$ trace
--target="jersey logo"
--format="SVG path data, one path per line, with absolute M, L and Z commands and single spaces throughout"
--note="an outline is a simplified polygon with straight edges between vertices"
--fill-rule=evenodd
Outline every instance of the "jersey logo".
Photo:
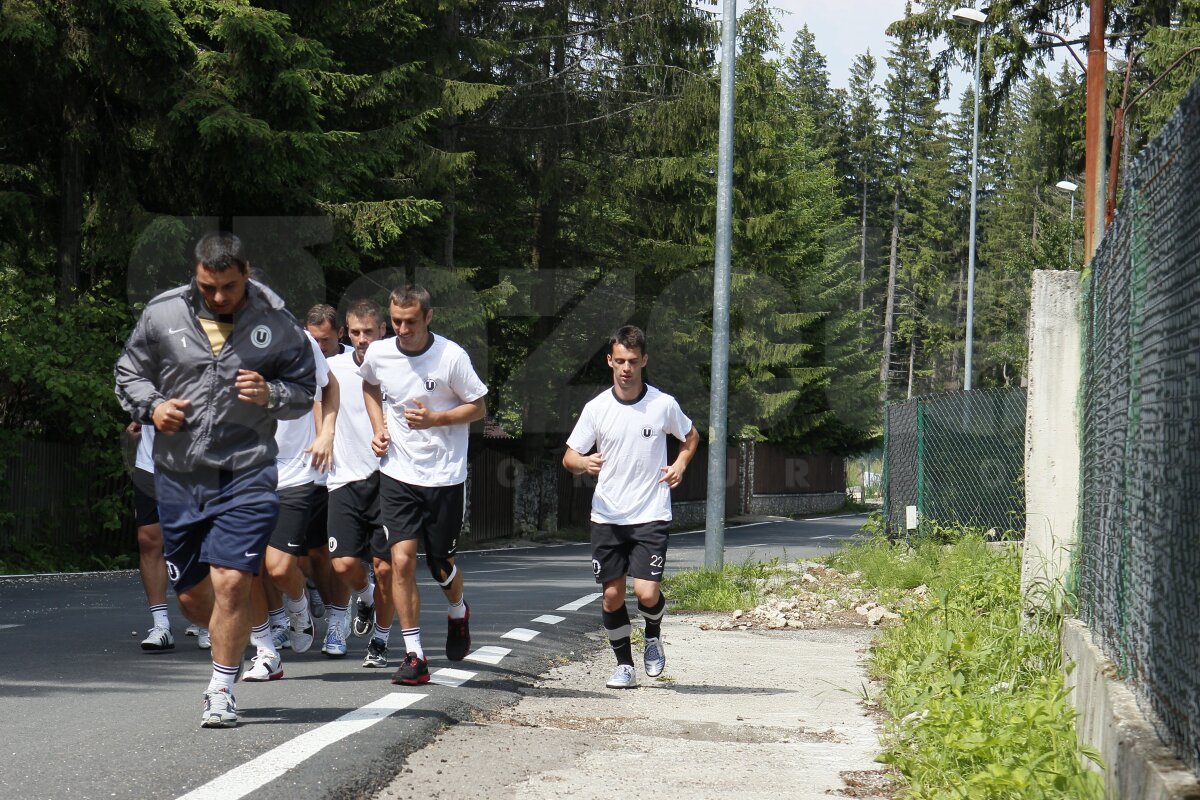
M 429 379 L 424 382 L 425 389 L 429 392 L 434 391 L 436 384 L 435 380 Z
M 647 439 L 651 438 L 654 434 L 653 428 L 647 426 L 642 429 L 642 436 Z
M 593 572 L 595 576 L 599 576 L 601 569 L 601 565 L 599 561 L 593 558 L 592 563 Z
M 328 550 L 331 552 L 335 552 L 337 548 L 337 539 L 331 535 L 328 539 Z
M 165 562 L 170 581 L 174 583 L 178 581 L 180 577 L 180 571 L 170 560 Z
M 266 325 L 259 325 L 252 330 L 250 338 L 253 345 L 259 349 L 263 349 L 270 345 L 272 338 L 272 333 L 270 328 Z

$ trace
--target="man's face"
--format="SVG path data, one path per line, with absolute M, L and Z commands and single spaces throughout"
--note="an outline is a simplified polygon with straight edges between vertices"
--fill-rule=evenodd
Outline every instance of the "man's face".
M 365 317 L 361 317 L 351 314 L 347 314 L 347 333 L 351 344 L 355 350 L 356 360 L 361 362 L 369 345 L 383 337 L 385 330 L 385 325 L 372 314 Z
M 195 269 L 195 280 L 199 291 L 206 305 L 214 314 L 229 315 L 240 309 L 245 302 L 248 274 L 241 271 L 235 266 L 231 266 L 219 272 L 211 271 L 198 262 Z
M 427 342 L 428 327 L 432 317 L 432 309 L 423 313 L 418 303 L 401 307 L 393 303 L 388 306 L 393 329 L 397 337 L 401 348 L 408 351 L 414 351 L 422 349 Z
M 321 351 L 326 358 L 330 358 L 341 353 L 340 340 L 343 332 L 341 328 L 335 329 L 331 322 L 326 321 L 319 325 L 308 324 L 306 329 L 316 340 Z
M 607 358 L 608 364 L 613 370 L 614 385 L 622 389 L 635 389 L 641 386 L 642 379 L 642 372 L 648 360 L 648 356 L 641 353 L 639 349 L 630 349 L 619 343 L 615 343 Z

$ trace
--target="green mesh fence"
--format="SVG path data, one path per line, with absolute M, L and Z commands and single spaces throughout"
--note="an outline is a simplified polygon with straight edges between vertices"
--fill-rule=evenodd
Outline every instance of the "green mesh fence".
M 1084 377 L 1082 404 L 1080 546 L 1077 560 L 1081 614 L 1109 656 L 1119 666 L 1162 739 L 1195 771 L 1200 772 L 1200 347 L 1200 87 L 1198 82 L 1169 124 L 1129 167 L 1119 211 L 1093 262 L 1086 286 Z
M 913 506 L 922 524 L 935 523 L 1023 534 L 1025 505 L 1023 473 L 1026 399 L 1023 389 L 994 389 L 929 396 L 888 404 L 885 409 L 884 506 L 889 535 L 898 536 L 907 533 L 907 507 Z

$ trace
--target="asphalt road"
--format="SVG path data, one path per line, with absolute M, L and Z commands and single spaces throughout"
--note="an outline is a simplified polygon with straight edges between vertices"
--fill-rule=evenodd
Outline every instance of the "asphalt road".
M 201 694 L 210 673 L 209 655 L 182 633 L 187 623 L 171 600 L 176 650 L 162 654 L 142 653 L 139 645 L 150 620 L 136 571 L 0 579 L 0 692 L 6 717 L 0 731 L 0 798 L 272 798 L 358 798 L 370 796 L 403 768 L 405 756 L 429 741 L 441 727 L 517 700 L 519 688 L 530 684 L 554 659 L 571 655 L 599 625 L 599 606 L 595 599 L 586 543 L 461 553 L 458 562 L 466 577 L 466 597 L 472 608 L 472 657 L 453 666 L 443 658 L 444 600 L 426 575 L 422 581 L 423 640 L 436 684 L 402 688 L 389 684 L 391 671 L 360 668 L 366 640 L 353 637 L 347 658 L 332 660 L 315 648 L 301 656 L 283 650 L 285 679 L 265 684 L 237 684 L 241 725 L 232 731 L 199 728 Z M 726 563 L 777 557 L 803 558 L 830 552 L 853 536 L 865 517 L 843 516 L 821 519 L 763 522 L 726 530 Z M 704 533 L 673 535 L 667 571 L 704 565 Z

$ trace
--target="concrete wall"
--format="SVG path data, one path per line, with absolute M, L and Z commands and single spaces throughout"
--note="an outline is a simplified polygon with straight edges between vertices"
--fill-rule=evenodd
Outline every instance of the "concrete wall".
M 1134 694 L 1117 676 L 1116 667 L 1094 642 L 1090 630 L 1080 620 L 1068 619 L 1063 626 L 1064 666 L 1069 666 L 1065 681 L 1079 714 L 1077 725 L 1080 739 L 1100 752 L 1106 766 L 1105 775 L 1106 797 L 1112 800 L 1200 800 L 1200 780 L 1164 746 L 1138 707 Z
M 1061 596 L 1075 543 L 1080 479 L 1079 423 L 1077 408 L 1081 374 L 1080 274 L 1075 271 L 1034 271 L 1033 276 L 1029 337 L 1025 474 L 1027 521 L 1021 584 L 1027 604 L 1046 606 Z

